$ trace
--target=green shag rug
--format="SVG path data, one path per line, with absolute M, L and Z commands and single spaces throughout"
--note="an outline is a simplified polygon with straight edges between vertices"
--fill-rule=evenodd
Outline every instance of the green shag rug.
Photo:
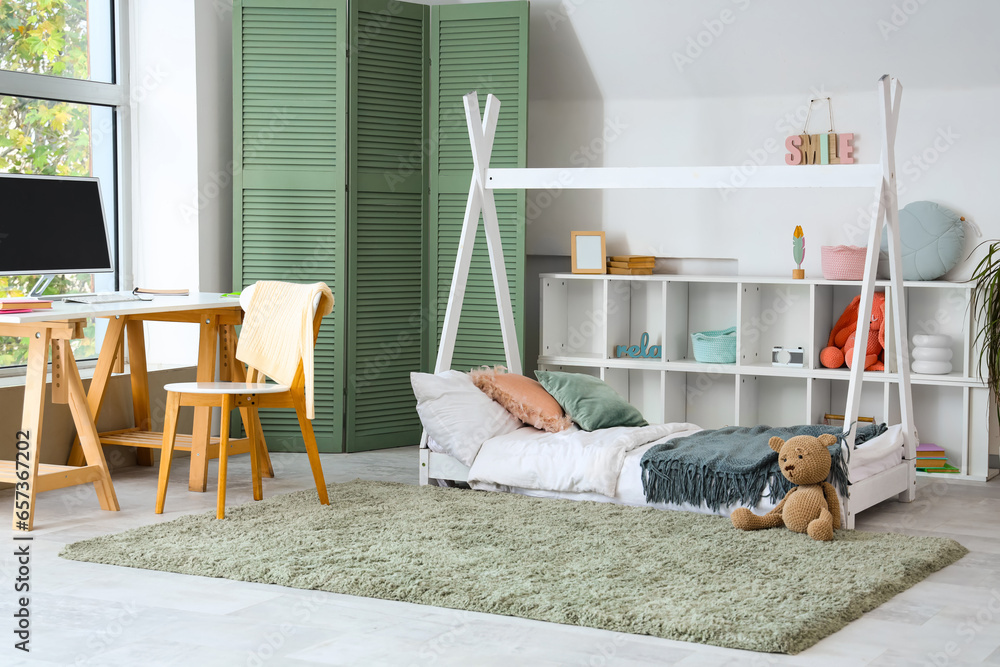
M 968 552 L 962 545 L 948 539 L 838 530 L 833 542 L 821 543 L 784 529 L 740 532 L 726 518 L 601 503 L 528 498 L 518 495 L 357 480 L 329 486 L 331 506 L 321 506 L 313 489 L 227 509 L 227 519 L 218 522 L 210 512 L 70 544 L 59 555 L 75 560 L 271 584 L 520 617 L 765 652 L 798 653 Z

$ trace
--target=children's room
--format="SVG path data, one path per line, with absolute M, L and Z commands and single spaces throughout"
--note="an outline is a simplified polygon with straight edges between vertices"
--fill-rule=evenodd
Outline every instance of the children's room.
M 491 0 L 2 0 L 0 23 L 0 505 L 12 522 L 0 559 L 2 665 L 621 665 L 1000 665 L 1000 211 L 991 188 L 1000 178 L 998 4 L 985 0 L 845 0 L 835 3 L 739 0 Z

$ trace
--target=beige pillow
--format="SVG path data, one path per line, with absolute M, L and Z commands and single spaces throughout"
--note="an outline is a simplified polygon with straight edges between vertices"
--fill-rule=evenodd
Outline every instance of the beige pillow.
M 518 374 L 508 373 L 501 365 L 494 369 L 483 369 L 470 372 L 469 377 L 478 388 L 501 405 L 513 416 L 525 423 L 549 432 L 558 432 L 570 427 L 572 422 L 555 399 L 535 380 Z

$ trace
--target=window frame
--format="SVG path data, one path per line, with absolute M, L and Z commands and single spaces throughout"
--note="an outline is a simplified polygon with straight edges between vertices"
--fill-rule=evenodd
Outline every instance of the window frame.
M 131 225 L 134 149 L 133 139 L 131 82 L 133 78 L 130 37 L 132 30 L 130 7 L 132 0 L 110 0 L 112 17 L 113 83 L 101 82 L 49 75 L 0 70 L 0 95 L 109 107 L 113 110 L 113 129 L 115 137 L 115 193 L 116 201 L 114 227 L 117 247 L 116 282 L 119 290 L 130 290 L 134 286 Z M 0 378 L 25 375 L 25 366 L 0 368 Z M 79 361 L 81 367 L 92 366 L 96 361 Z

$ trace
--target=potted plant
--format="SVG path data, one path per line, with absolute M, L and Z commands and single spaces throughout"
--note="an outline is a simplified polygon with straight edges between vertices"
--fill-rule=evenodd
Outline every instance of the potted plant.
M 970 280 L 975 282 L 971 302 L 971 315 L 977 328 L 974 343 L 979 345 L 979 376 L 984 380 L 994 396 L 1000 396 L 1000 241 L 986 241 L 976 248 L 988 243 L 987 252 L 977 265 Z M 1000 404 L 997 404 L 997 412 L 1000 419 Z

